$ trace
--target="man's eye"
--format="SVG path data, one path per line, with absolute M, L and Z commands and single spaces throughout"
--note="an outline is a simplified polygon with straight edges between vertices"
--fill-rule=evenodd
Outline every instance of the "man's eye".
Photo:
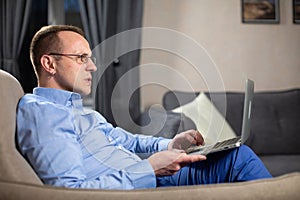
M 80 57 L 82 62 L 86 62 L 88 57 L 86 56 L 88 55 L 81 55 Z

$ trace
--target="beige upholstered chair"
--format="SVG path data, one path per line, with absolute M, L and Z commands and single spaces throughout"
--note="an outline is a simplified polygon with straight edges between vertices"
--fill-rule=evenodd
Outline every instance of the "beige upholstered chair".
M 29 183 L 40 185 L 42 185 L 42 183 L 30 166 L 17 150 L 15 143 L 15 128 L 16 108 L 19 100 L 23 95 L 24 93 L 21 86 L 18 81 L 7 73 L 1 70 L 0 73 L 0 80 L 1 110 L 0 117 L 1 115 L 0 132 L 1 130 L 0 139 L 0 153 L 1 157 L 0 170 L 0 180 L 11 181 Z
M 15 144 L 16 110 L 19 99 L 24 94 L 21 86 L 17 80 L 12 76 L 4 71 L 0 70 L 0 97 L 1 101 L 0 108 L 0 200 L 17 199 L 60 199 L 64 200 L 69 199 L 73 200 L 90 199 L 110 199 L 108 200 L 117 199 L 163 199 L 207 199 L 266 199 L 300 199 L 300 192 L 299 188 L 300 182 L 300 173 L 293 173 L 272 179 L 253 181 L 241 183 L 221 184 L 217 184 L 201 186 L 175 187 L 141 190 L 124 191 L 108 190 L 70 189 L 46 186 L 42 183 L 25 159 L 19 153 Z

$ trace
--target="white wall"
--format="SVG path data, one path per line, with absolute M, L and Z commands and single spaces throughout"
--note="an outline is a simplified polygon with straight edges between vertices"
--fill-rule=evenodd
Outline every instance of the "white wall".
M 278 90 L 300 87 L 300 25 L 293 24 L 292 15 L 292 0 L 280 0 L 280 24 L 243 24 L 241 21 L 241 0 L 145 0 L 144 7 L 144 14 L 143 23 L 144 27 L 161 27 L 175 30 L 190 37 L 205 48 L 215 63 L 219 71 L 226 90 L 235 91 L 239 91 L 243 90 L 244 84 L 244 80 L 247 76 L 255 81 L 255 91 Z M 179 56 L 174 55 L 173 53 L 155 49 L 143 49 L 141 59 L 142 63 L 147 65 L 141 68 L 141 82 L 149 82 L 152 78 L 156 83 L 159 78 L 163 84 L 148 84 L 141 88 L 141 95 L 142 109 L 154 104 L 161 103 L 162 95 L 168 89 L 179 89 L 186 90 L 178 79 L 167 71 L 159 70 L 158 64 L 164 65 L 170 67 L 183 75 L 191 86 L 192 90 L 207 90 L 207 85 L 204 77 L 198 74 L 193 66 Z M 152 40 L 156 40 L 155 35 Z

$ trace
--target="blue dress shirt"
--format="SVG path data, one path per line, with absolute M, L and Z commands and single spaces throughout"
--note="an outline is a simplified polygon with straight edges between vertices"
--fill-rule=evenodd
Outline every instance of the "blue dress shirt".
M 32 94 L 26 94 L 19 102 L 17 114 L 17 141 L 21 152 L 28 160 L 44 183 L 57 186 L 76 188 L 113 189 L 128 189 L 151 188 L 156 187 L 156 178 L 153 170 L 147 159 L 142 160 L 135 154 L 140 153 L 153 153 L 159 151 L 166 150 L 170 140 L 148 136 L 134 135 L 120 128 L 114 127 L 105 120 L 105 118 L 95 111 L 83 109 L 81 96 L 76 93 L 50 88 L 35 88 Z

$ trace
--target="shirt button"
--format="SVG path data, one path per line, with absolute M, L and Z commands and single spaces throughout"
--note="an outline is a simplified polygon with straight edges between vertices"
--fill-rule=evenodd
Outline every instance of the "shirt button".
M 122 145 L 118 145 L 117 148 L 121 150 L 123 148 Z

